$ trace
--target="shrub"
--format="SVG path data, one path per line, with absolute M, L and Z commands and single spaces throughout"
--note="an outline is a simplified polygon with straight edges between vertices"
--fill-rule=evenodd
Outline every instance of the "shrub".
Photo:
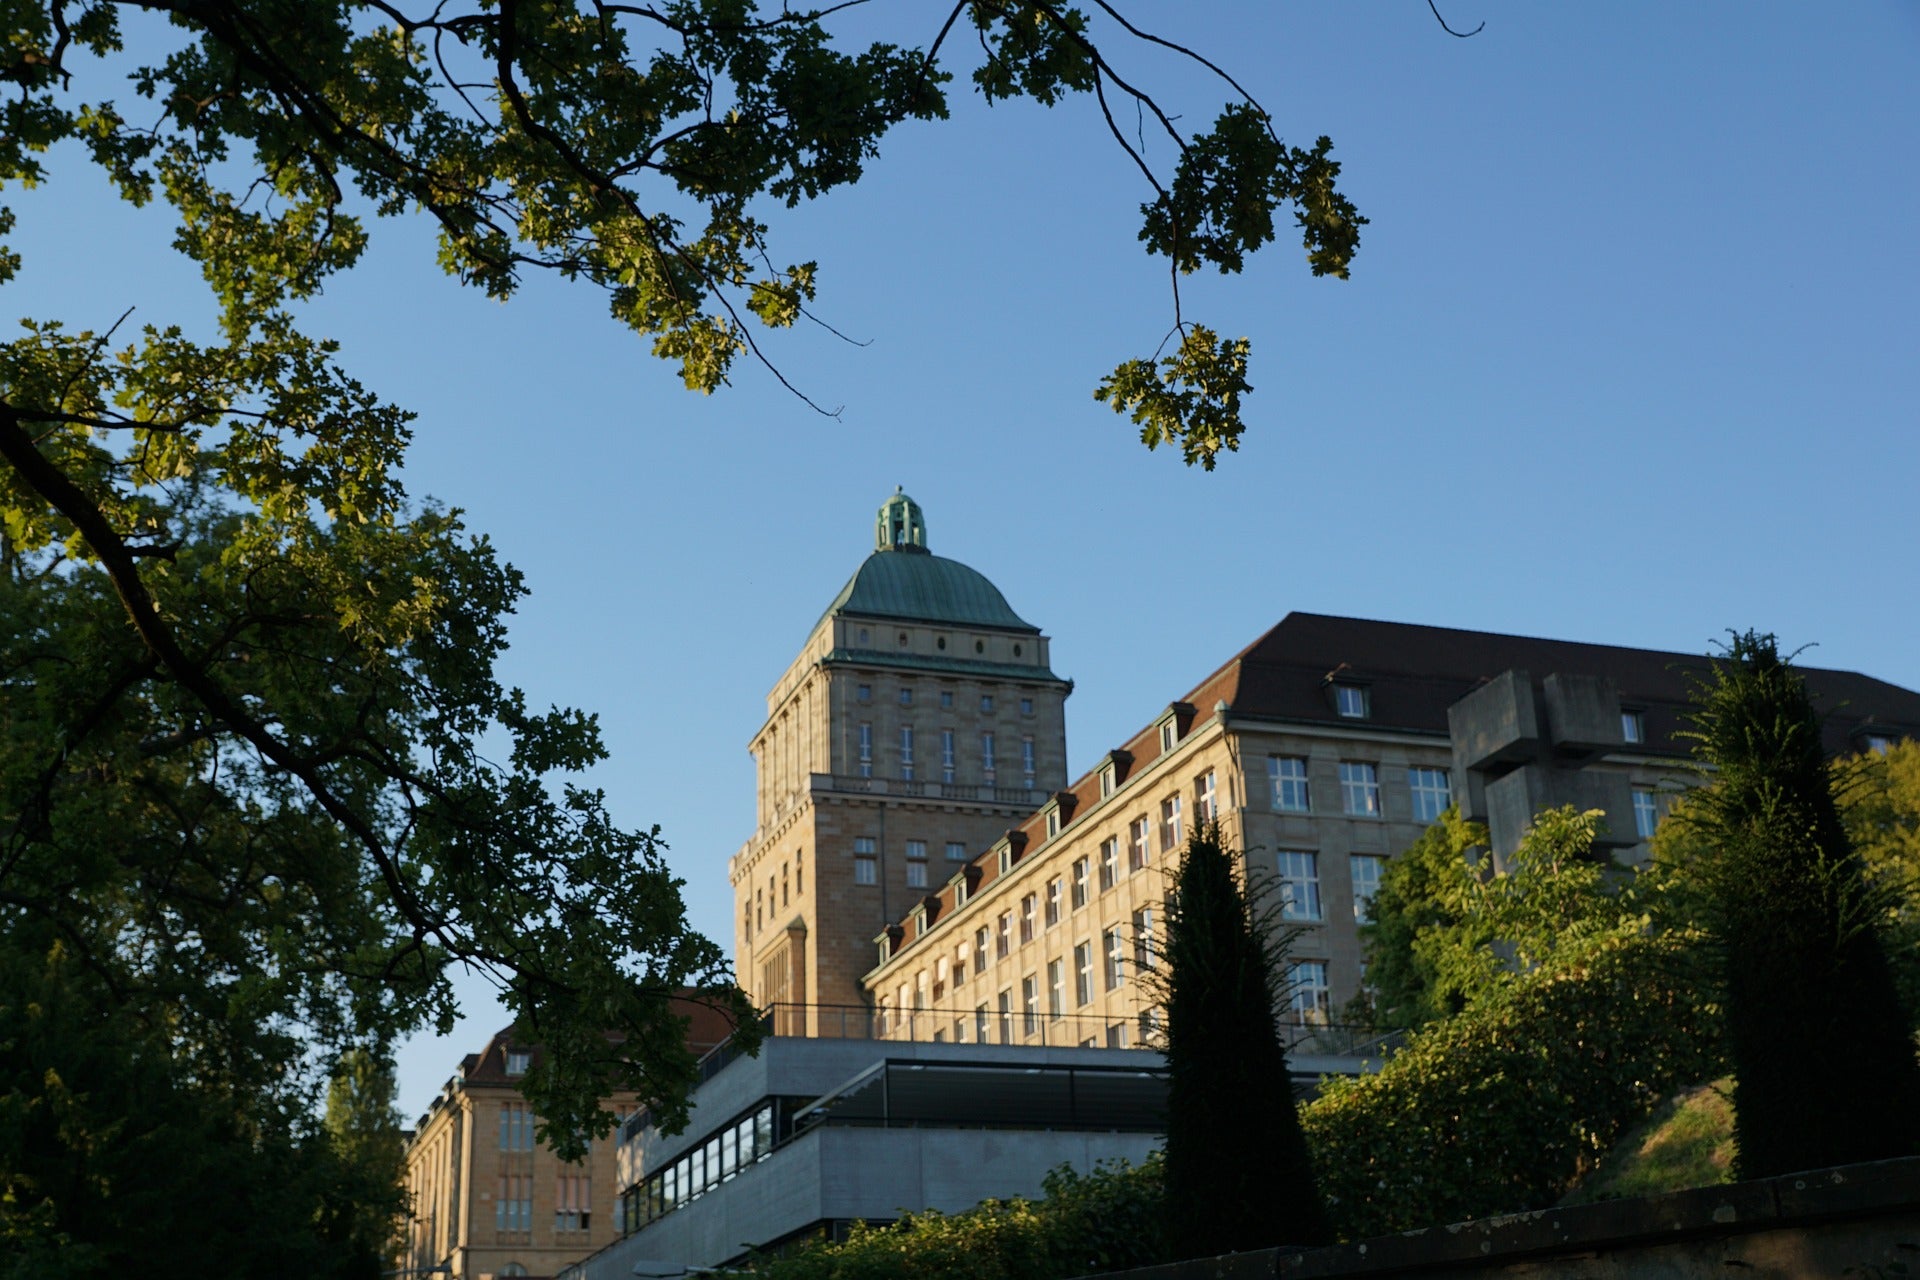
M 1678 933 L 1644 936 L 1623 930 L 1601 938 L 1506 987 L 1495 999 L 1421 1030 L 1377 1075 L 1328 1081 L 1321 1096 L 1301 1114 L 1339 1234 L 1350 1239 L 1492 1214 L 1546 1207 L 1558 1201 L 1623 1132 L 1677 1087 L 1715 1075 L 1718 1039 L 1710 984 L 1700 981 L 1692 939 Z

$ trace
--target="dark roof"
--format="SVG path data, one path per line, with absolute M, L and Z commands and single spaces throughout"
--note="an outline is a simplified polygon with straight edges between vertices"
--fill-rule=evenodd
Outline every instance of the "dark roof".
M 1325 686 L 1344 680 L 1366 685 L 1370 692 L 1369 726 L 1445 735 L 1448 707 L 1482 683 L 1510 669 L 1526 670 L 1535 681 L 1553 673 L 1609 676 L 1618 687 L 1623 707 L 1644 712 L 1649 752 L 1688 755 L 1688 743 L 1673 736 L 1684 727 L 1693 681 L 1710 673 L 1707 656 L 1292 612 L 1188 696 L 1204 717 L 1223 699 L 1237 716 L 1346 724 L 1334 709 Z M 1836 753 L 1860 749 L 1853 736 L 1870 724 L 1920 735 L 1920 694 L 1859 673 L 1804 667 L 1800 669 L 1820 709 L 1828 715 L 1827 747 Z
M 876 551 L 870 554 L 826 609 L 823 617 L 841 614 L 892 620 L 989 628 L 1038 634 L 1038 629 L 1015 614 L 1000 591 L 983 574 L 959 562 L 910 546 Z
M 506 1072 L 506 1055 L 509 1049 L 529 1052 L 529 1065 L 544 1058 L 544 1046 L 524 1040 L 518 1035 L 517 1024 L 510 1024 L 493 1035 L 480 1055 L 469 1055 L 462 1060 L 463 1081 L 467 1085 L 499 1085 L 517 1088 L 521 1075 Z M 683 994 L 671 997 L 669 1001 L 673 1013 L 686 1021 L 685 1043 L 697 1057 L 725 1042 L 733 1032 L 733 1025 L 723 1010 L 700 998 L 692 989 L 683 989 Z

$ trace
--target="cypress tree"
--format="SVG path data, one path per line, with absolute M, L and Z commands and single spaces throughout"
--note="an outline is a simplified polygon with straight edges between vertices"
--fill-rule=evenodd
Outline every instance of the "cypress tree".
M 1737 634 L 1696 692 L 1697 752 L 1715 776 L 1684 808 L 1709 845 L 1699 868 L 1707 887 L 1708 915 L 1725 971 L 1729 1049 L 1734 1068 L 1736 1172 L 1743 1179 L 1920 1152 L 1920 1071 L 1876 924 L 1884 906 L 1868 884 L 1846 834 L 1812 699 L 1771 635 Z
M 1265 926 L 1214 823 L 1193 832 L 1168 896 L 1162 991 L 1165 1003 L 1168 1104 L 1164 1173 L 1169 1242 L 1177 1257 L 1196 1257 L 1284 1245 L 1316 1245 L 1333 1239 L 1293 1097 L 1285 1052 L 1276 1027 L 1275 1010 L 1281 996 L 1280 946 Z

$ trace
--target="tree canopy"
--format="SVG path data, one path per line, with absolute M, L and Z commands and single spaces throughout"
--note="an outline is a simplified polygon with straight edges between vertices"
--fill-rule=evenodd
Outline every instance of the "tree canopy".
M 457 513 L 411 499 L 400 482 L 413 416 L 355 380 L 330 341 L 302 331 L 302 304 L 361 259 L 378 219 L 419 213 L 434 221 L 446 271 L 500 299 L 538 270 L 588 285 L 695 390 L 713 391 L 743 354 L 774 368 L 761 336 L 809 317 L 823 271 L 774 245 L 780 211 L 861 179 L 889 128 L 945 116 L 956 73 L 986 99 L 1088 100 L 1143 183 L 1141 242 L 1170 268 L 1174 318 L 1160 351 L 1120 363 L 1098 391 L 1154 444 L 1208 467 L 1239 438 L 1248 351 L 1180 312 L 1179 277 L 1206 266 L 1234 273 L 1291 209 L 1313 273 L 1344 276 L 1363 221 L 1340 191 L 1328 140 L 1295 148 L 1223 68 L 1098 2 L 1090 12 L 1026 0 L 964 0 L 894 43 L 842 37 L 847 5 L 762 12 L 747 0 L 342 2 L 291 0 L 46 0 L 9 5 L 0 118 L 0 186 L 56 182 L 51 148 L 98 165 L 124 199 L 167 217 L 218 306 L 212 332 L 160 321 L 96 332 L 37 316 L 0 350 L 0 1023 L 23 1031 L 0 1167 L 39 1169 L 18 1145 L 38 1134 L 47 1174 L 9 1182 L 8 1230 L 54 1252 L 122 1228 L 96 1212 L 111 1181 L 87 1160 L 115 1142 L 114 1091 L 152 1079 L 230 1141 L 220 1160 L 334 1148 L 302 1117 L 344 1052 L 381 1053 L 397 1034 L 453 1017 L 449 972 L 468 965 L 493 976 L 523 1035 L 549 1047 L 524 1085 L 562 1151 L 611 1124 L 598 1099 L 633 1088 L 670 1122 L 683 1113 L 693 1067 L 668 1001 L 687 986 L 745 1016 L 719 947 L 692 931 L 655 831 L 622 829 L 579 775 L 604 754 L 592 714 L 534 706 L 495 675 L 522 580 Z M 1215 74 L 1227 100 L 1212 125 L 1192 132 L 1118 71 L 1106 51 L 1116 39 L 1169 49 Z M 49 982 L 113 1015 L 104 1040 L 35 997 Z M 1172 166 L 1156 167 L 1117 114 L 1135 114 L 1171 142 Z M 84 1076 L 91 1121 L 58 1122 Z M 0 249 L 0 281 L 13 276 L 31 245 Z M 331 1220 L 309 1202 L 286 1211 L 307 1224 Z

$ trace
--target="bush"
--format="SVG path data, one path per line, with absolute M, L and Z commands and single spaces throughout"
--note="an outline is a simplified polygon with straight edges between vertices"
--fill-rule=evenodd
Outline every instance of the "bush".
M 1509 985 L 1497 998 L 1422 1030 L 1377 1075 L 1331 1081 L 1302 1115 L 1331 1214 L 1342 1237 L 1352 1239 L 1487 1215 L 1545 1207 L 1556 1203 L 1623 1133 L 1677 1087 L 1717 1074 L 1717 1011 L 1698 973 L 1693 940 L 1681 934 L 1646 936 L 1624 932 L 1606 936 Z

